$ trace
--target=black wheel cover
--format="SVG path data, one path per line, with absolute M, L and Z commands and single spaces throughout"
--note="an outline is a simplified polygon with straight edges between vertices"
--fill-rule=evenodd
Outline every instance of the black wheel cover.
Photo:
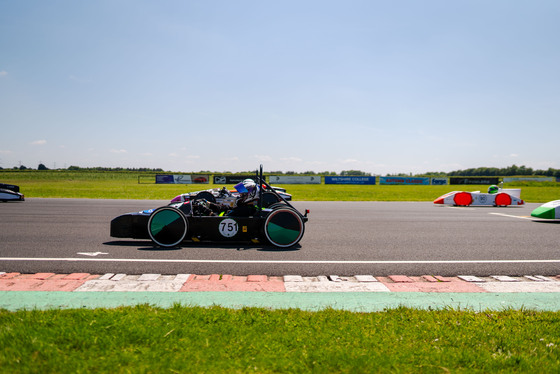
M 187 234 L 188 228 L 188 223 L 183 213 L 179 210 L 169 206 L 156 209 L 149 218 L 147 227 L 149 236 L 154 243 L 162 247 L 174 247 L 181 243 Z
M 304 223 L 300 215 L 294 210 L 287 208 L 279 208 L 270 213 L 267 217 L 264 224 L 264 232 L 269 242 L 275 246 L 285 248 L 293 246 L 299 242 L 303 236 L 304 232 Z

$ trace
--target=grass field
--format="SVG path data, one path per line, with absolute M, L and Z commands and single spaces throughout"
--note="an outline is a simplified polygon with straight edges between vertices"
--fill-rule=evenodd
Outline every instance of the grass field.
M 144 180 L 155 180 L 154 173 L 124 172 L 51 171 L 0 171 L 0 182 L 19 185 L 23 194 L 29 198 L 37 197 L 48 198 L 83 198 L 167 200 L 181 193 L 223 186 L 210 184 L 178 185 L 170 185 L 138 182 L 139 175 Z M 295 185 L 284 185 L 293 196 L 294 200 L 309 201 L 431 201 L 444 194 L 453 190 L 463 190 L 467 191 L 484 190 L 489 186 L 466 185 L 458 186 L 429 186 L 387 185 Z M 552 182 L 521 182 L 508 184 L 506 188 L 522 188 L 521 196 L 526 202 L 543 203 L 548 201 L 560 199 L 560 183 Z
M 5 373 L 130 373 L 398 373 L 506 373 L 523 372 L 556 373 L 560 372 L 560 314 L 552 312 L 513 311 L 483 312 L 444 310 L 440 311 L 421 311 L 401 308 L 373 313 L 354 313 L 329 309 L 317 312 L 308 312 L 294 309 L 275 311 L 257 308 L 227 309 L 219 307 L 206 308 L 175 306 L 166 310 L 143 305 L 116 309 L 0 312 L 0 372 Z

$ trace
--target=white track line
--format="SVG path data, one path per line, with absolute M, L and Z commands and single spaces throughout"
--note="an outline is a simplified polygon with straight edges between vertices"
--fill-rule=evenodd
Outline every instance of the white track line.
M 0 261 L 53 261 L 76 262 L 132 262 L 155 263 L 233 263 L 256 264 L 474 264 L 529 263 L 560 263 L 560 259 L 536 260 L 432 260 L 427 260 L 381 261 L 371 260 L 357 261 L 335 260 L 330 261 L 328 260 L 302 261 L 294 260 L 281 261 L 277 260 L 214 260 L 192 259 L 122 259 L 92 258 L 37 258 L 15 257 L 1 257 Z
M 533 220 L 533 218 L 529 216 L 521 216 L 511 215 L 503 213 L 498 213 L 492 212 L 494 213 L 489 213 L 489 214 L 501 216 L 514 218 L 530 220 Z

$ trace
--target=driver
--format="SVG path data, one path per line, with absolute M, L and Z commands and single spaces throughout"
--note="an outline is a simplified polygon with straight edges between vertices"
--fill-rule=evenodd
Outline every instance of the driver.
M 494 185 L 491 185 L 488 189 L 488 193 L 491 194 L 496 194 L 499 190 L 498 186 Z
M 236 202 L 236 207 L 226 214 L 229 216 L 253 216 L 257 209 L 256 205 L 258 201 L 259 197 L 259 186 L 251 179 L 246 179 L 242 182 L 237 184 L 233 187 L 240 193 L 240 195 Z
M 228 205 L 219 204 L 208 201 L 205 199 L 197 199 L 192 201 L 193 215 L 200 216 L 217 216 L 222 214 L 230 209 Z

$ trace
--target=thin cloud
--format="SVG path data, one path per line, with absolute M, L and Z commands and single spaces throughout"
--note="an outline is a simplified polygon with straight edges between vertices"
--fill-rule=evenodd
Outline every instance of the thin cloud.
M 30 143 L 32 145 L 43 145 L 47 143 L 47 141 L 45 140 L 37 140 Z
M 262 162 L 271 162 L 273 158 L 268 155 L 254 155 L 254 158 L 259 161 Z
M 296 157 L 289 157 L 285 158 L 280 158 L 281 161 L 290 162 L 300 162 L 304 161 L 300 158 Z
M 127 151 L 123 149 L 117 150 L 113 149 L 109 152 L 114 153 L 120 154 L 127 153 Z
M 0 77 L 4 77 L 8 75 L 8 71 L 7 73 L 5 70 L 1 70 L 3 71 L 0 71 Z

